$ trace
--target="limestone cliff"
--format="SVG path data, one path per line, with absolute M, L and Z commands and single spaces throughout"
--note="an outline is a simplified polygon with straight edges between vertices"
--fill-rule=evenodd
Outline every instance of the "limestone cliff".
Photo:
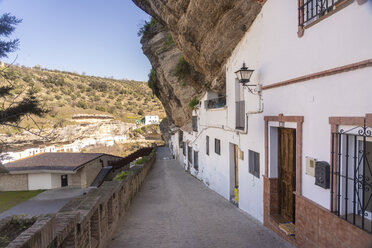
M 157 29 L 153 30 L 152 35 L 145 35 L 142 40 L 144 51 L 149 58 L 158 75 L 157 90 L 170 97 L 167 102 L 161 95 L 157 93 L 167 111 L 168 116 L 177 126 L 181 126 L 188 118 L 184 119 L 179 116 L 183 114 L 190 116 L 190 110 L 184 107 L 182 98 L 195 96 L 209 90 L 220 92 L 225 89 L 225 64 L 231 53 L 250 26 L 262 8 L 262 0 L 226 0 L 222 1 L 202 0 L 133 0 L 134 3 L 157 20 Z M 174 70 L 173 66 L 181 54 L 194 70 L 204 76 L 190 77 L 189 81 L 184 88 L 174 87 L 175 83 L 171 75 Z M 160 48 L 160 43 L 164 41 L 168 31 L 176 44 L 164 53 Z M 174 109 L 180 110 L 175 113 Z

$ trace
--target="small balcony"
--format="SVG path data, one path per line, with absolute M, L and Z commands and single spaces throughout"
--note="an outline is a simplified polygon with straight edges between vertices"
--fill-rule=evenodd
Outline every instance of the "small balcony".
M 240 130 L 244 130 L 245 126 L 245 101 L 239 101 L 237 102 L 236 103 L 236 129 Z
M 207 110 L 210 109 L 215 109 L 222 108 L 226 106 L 226 96 L 222 96 L 217 98 L 206 100 L 205 103 L 205 107 Z

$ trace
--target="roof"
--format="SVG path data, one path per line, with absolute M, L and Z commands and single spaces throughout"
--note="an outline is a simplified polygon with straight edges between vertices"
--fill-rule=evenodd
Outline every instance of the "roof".
M 4 166 L 9 172 L 16 171 L 21 171 L 44 170 L 53 170 L 74 171 L 89 162 L 102 156 L 107 154 L 101 153 L 43 153 L 38 155 L 19 160 L 5 164 Z

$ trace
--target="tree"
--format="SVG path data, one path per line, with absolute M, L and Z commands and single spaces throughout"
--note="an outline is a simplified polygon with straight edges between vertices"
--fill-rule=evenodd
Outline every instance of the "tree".
M 25 130 L 41 136 L 41 127 L 37 132 L 32 131 L 30 127 L 21 126 L 21 122 L 25 118 L 31 119 L 36 125 L 38 127 L 37 123 L 34 121 L 33 116 L 41 116 L 47 112 L 46 110 L 42 108 L 39 101 L 35 95 L 35 91 L 31 85 L 28 87 L 20 91 L 16 90 L 15 82 L 19 76 L 11 77 L 8 75 L 12 71 L 9 64 L 7 66 L 0 68 L 0 126 L 4 126 L 13 127 L 19 130 Z M 8 54 L 17 50 L 19 45 L 19 40 L 9 38 L 14 31 L 17 25 L 21 23 L 21 19 L 17 19 L 15 16 L 11 16 L 9 13 L 5 13 L 0 18 L 0 59 L 8 57 Z M 0 154 L 2 149 L 0 148 Z

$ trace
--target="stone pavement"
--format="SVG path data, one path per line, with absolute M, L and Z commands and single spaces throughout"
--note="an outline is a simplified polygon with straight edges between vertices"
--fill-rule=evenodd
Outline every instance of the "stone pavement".
M 0 219 L 10 216 L 15 215 L 20 215 L 22 214 L 31 215 L 48 214 L 57 212 L 73 198 L 77 196 L 81 195 L 85 192 L 89 191 L 89 188 L 85 189 L 78 188 L 74 187 L 64 187 L 62 188 L 54 189 L 45 191 L 34 197 L 26 201 L 21 203 L 10 209 L 0 214 Z
M 215 192 L 207 188 L 204 184 L 185 172 L 176 160 L 171 159 L 171 155 L 167 148 L 159 148 L 157 154 L 157 160 L 125 216 L 123 222 L 119 224 L 112 240 L 107 247 L 113 248 L 117 247 L 156 248 L 176 248 L 180 247 L 189 248 L 219 247 L 223 248 L 256 247 L 262 248 L 269 247 L 293 247 L 278 236 L 258 222 L 237 208 Z

